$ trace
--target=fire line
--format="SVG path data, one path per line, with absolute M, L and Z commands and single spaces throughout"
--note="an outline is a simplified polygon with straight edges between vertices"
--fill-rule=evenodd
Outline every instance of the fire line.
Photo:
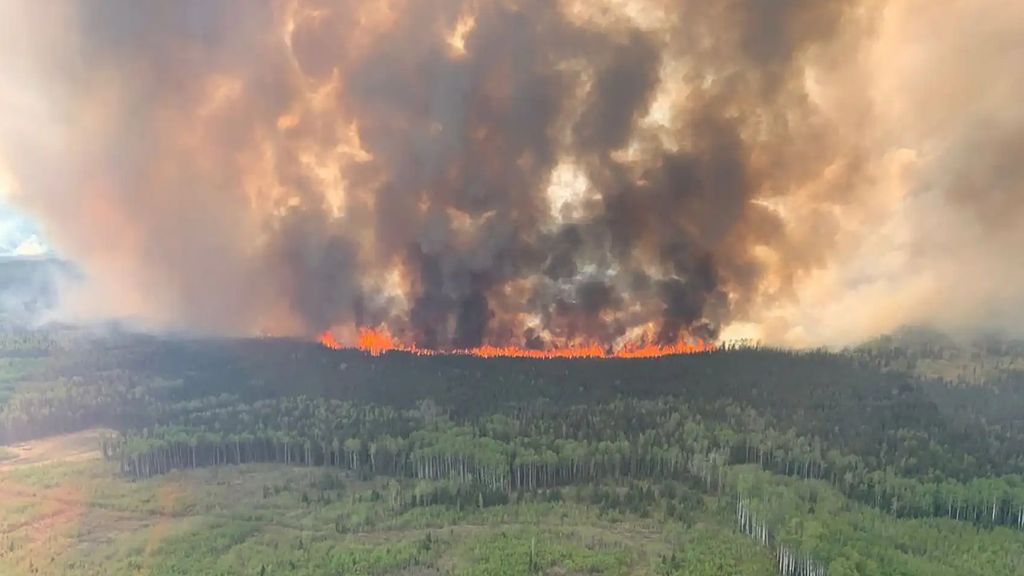
M 359 336 L 354 346 L 346 346 L 339 342 L 329 330 L 320 335 L 319 343 L 328 349 L 357 349 L 373 356 L 380 356 L 391 351 L 404 352 L 423 356 L 446 355 L 462 355 L 486 358 L 528 358 L 543 359 L 568 358 L 647 358 L 708 352 L 716 349 L 715 344 L 699 339 L 694 343 L 683 341 L 670 345 L 644 344 L 628 345 L 614 351 L 609 351 L 597 344 L 572 346 L 549 349 L 533 349 L 516 346 L 502 346 L 484 345 L 472 348 L 447 350 L 438 350 L 423 348 L 403 343 L 395 338 L 385 329 L 364 328 L 359 328 Z

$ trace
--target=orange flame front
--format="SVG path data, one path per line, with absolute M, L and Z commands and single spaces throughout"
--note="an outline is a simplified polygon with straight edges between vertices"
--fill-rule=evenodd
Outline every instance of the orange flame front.
M 363 327 L 359 329 L 358 339 L 354 347 L 373 356 L 379 356 L 387 352 L 396 351 L 420 355 L 466 355 L 487 358 L 530 358 L 541 359 L 564 358 L 652 358 L 664 356 L 701 353 L 715 350 L 715 344 L 699 339 L 694 343 L 683 341 L 669 345 L 644 344 L 628 345 L 611 352 L 597 344 L 572 346 L 550 349 L 533 349 L 514 346 L 500 346 L 485 345 L 473 348 L 442 351 L 420 348 L 414 345 L 403 344 L 395 338 L 384 328 L 375 329 Z M 342 349 L 347 347 L 340 344 L 330 331 L 325 331 L 319 338 L 320 344 L 329 349 Z
M 319 343 L 325 347 L 331 349 L 342 349 L 343 347 L 335 338 L 333 334 L 329 330 L 322 333 L 319 339 Z

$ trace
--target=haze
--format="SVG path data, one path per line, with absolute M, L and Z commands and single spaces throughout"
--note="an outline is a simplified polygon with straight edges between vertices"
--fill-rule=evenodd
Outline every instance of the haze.
M 58 318 L 131 318 L 151 327 L 233 335 L 274 334 L 312 337 L 327 329 L 350 340 L 360 326 L 382 326 L 409 343 L 435 348 L 489 345 L 550 346 L 749 337 L 786 345 L 846 344 L 905 324 L 928 323 L 952 330 L 1020 329 L 1024 276 L 1018 251 L 1023 239 L 1024 67 L 1024 4 L 1008 0 L 922 1 L 553 2 L 537 0 L 483 2 L 35 2 L 14 0 L 0 6 L 0 170 L 7 203 L 39 228 L 39 239 L 82 270 L 84 279 L 64 288 Z

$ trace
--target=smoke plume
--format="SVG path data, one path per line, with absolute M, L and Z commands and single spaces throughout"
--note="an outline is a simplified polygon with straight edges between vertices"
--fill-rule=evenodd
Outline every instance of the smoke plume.
M 542 347 L 595 342 L 611 347 L 642 339 L 660 343 L 748 335 L 782 343 L 841 343 L 906 322 L 933 320 L 954 325 L 1021 321 L 1024 275 L 1017 252 L 1024 239 L 1024 114 L 1024 72 L 1009 64 L 1024 53 L 1024 7 L 1012 1 L 738 0 L 723 2 L 648 0 L 352 0 L 109 2 L 14 0 L 0 10 L 0 62 L 9 73 L 0 82 L 0 174 L 6 173 L 13 201 L 37 218 L 51 243 L 85 272 L 87 285 L 66 296 L 68 314 L 135 316 L 156 325 L 230 334 L 354 334 L 355 327 L 383 325 L 406 342 L 433 349 L 499 344 Z

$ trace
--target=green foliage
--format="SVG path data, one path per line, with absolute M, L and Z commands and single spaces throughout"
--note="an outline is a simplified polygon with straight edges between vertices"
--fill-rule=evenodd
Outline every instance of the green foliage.
M 1002 363 L 988 364 L 983 387 L 914 379 L 908 367 L 948 353 L 944 343 L 925 343 L 923 352 L 880 347 L 843 354 L 745 349 L 646 361 L 490 359 L 392 354 L 376 358 L 289 341 L 179 341 L 120 336 L 96 340 L 33 339 L 26 356 L 0 357 L 0 439 L 8 442 L 97 426 L 114 428 L 99 443 L 108 463 L 83 462 L 3 469 L 0 448 L 0 481 L 17 487 L 0 506 L 6 535 L 0 542 L 0 574 L 32 573 L 48 563 L 56 574 L 272 574 L 775 574 L 778 559 L 796 558 L 839 575 L 1017 576 L 1024 573 L 1024 429 L 1017 405 L 1024 395 Z M 64 517 L 54 509 L 86 509 L 67 533 L 48 529 L 48 540 L 68 539 L 48 557 L 28 552 L 34 528 Z M 90 530 L 124 521 L 115 547 Z
M 715 526 L 702 525 L 687 533 L 685 541 L 681 543 L 680 549 L 660 558 L 656 567 L 656 574 L 667 576 L 719 576 L 725 574 L 739 576 L 772 576 L 776 574 L 774 562 L 767 551 L 758 548 L 756 544 L 736 534 Z
M 776 535 L 780 541 L 811 554 L 829 567 L 829 574 L 868 574 L 882 576 L 910 574 L 948 575 L 997 574 L 1024 574 L 1024 557 L 1019 553 L 1024 542 L 1022 532 L 1000 527 L 982 531 L 967 524 L 946 519 L 898 519 L 870 507 L 853 504 L 828 484 L 818 481 L 799 481 L 783 478 L 750 468 L 737 470 L 736 479 L 738 489 L 747 497 L 761 517 L 777 528 Z
M 222 565 L 224 553 L 238 546 L 255 533 L 258 527 L 251 523 L 228 521 L 214 521 L 194 527 L 195 529 L 179 536 L 170 538 L 161 543 L 159 558 L 153 563 L 150 573 L 156 576 L 190 576 L 194 575 L 217 576 L 233 574 L 231 567 Z
M 574 485 L 555 490 L 515 493 L 507 504 L 486 507 L 444 504 L 407 508 L 390 500 L 393 493 L 425 493 L 448 483 L 381 478 L 362 482 L 349 472 L 280 465 L 234 466 L 178 472 L 142 481 L 127 481 L 99 462 L 37 466 L 0 479 L 18 484 L 43 480 L 36 500 L 0 503 L 7 540 L 0 539 L 0 548 L 14 547 L 0 556 L 0 574 L 27 575 L 29 557 L 44 574 L 133 574 L 292 574 L 315 575 L 352 574 L 728 574 L 773 575 L 775 544 L 784 544 L 812 555 L 829 567 L 829 574 L 1015 576 L 1021 572 L 1019 552 L 1024 535 L 1005 528 L 980 529 L 967 523 L 933 519 L 901 519 L 849 500 L 824 481 L 780 477 L 752 466 L 730 467 L 724 492 L 693 499 L 696 489 L 685 483 L 637 481 Z M 69 487 L 80 487 L 87 520 L 67 533 L 50 524 L 52 533 L 70 539 L 67 544 L 48 539 L 43 548 L 30 546 L 32 526 L 54 514 L 45 491 L 62 494 Z M 737 492 L 741 488 L 757 511 L 771 522 L 773 546 L 763 546 L 732 528 Z M 624 507 L 609 513 L 600 501 L 613 491 L 624 501 L 630 494 L 654 493 L 649 519 Z M 663 512 L 671 502 L 688 522 L 675 521 Z M 342 534 L 334 529 L 339 517 L 353 526 Z M 300 503 L 305 493 L 311 505 Z
M 461 576 L 523 576 L 549 573 L 553 569 L 557 568 L 569 573 L 612 575 L 628 574 L 631 559 L 628 551 L 598 539 L 581 542 L 575 534 L 530 529 L 502 532 L 473 540 L 468 546 L 469 550 L 463 566 L 454 572 Z

